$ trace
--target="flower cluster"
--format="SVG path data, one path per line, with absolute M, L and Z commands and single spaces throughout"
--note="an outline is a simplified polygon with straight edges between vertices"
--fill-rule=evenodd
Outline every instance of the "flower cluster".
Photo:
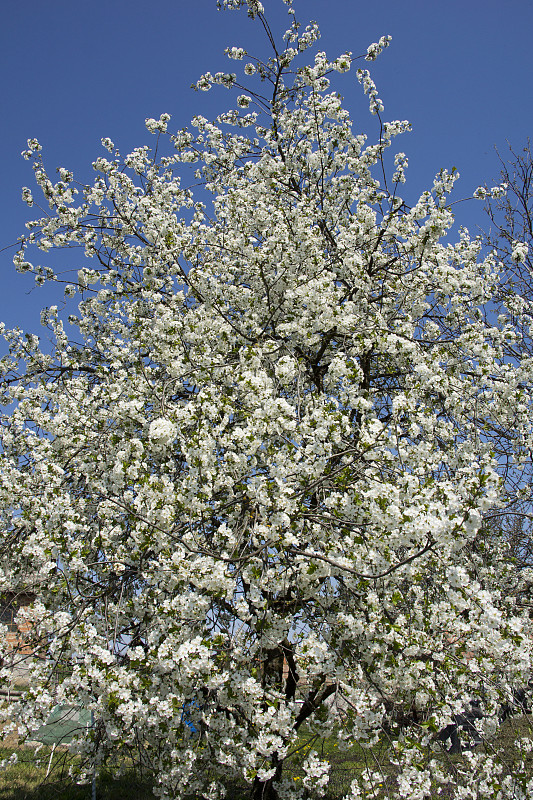
M 145 119 L 145 126 L 150 133 L 165 133 L 167 130 L 167 124 L 170 119 L 170 115 L 166 113 L 163 113 L 158 120 L 151 118 Z M 110 151 L 113 149 L 113 143 L 108 138 L 105 142 L 104 147 Z
M 393 38 L 389 34 L 381 37 L 377 43 L 372 43 L 367 50 L 366 61 L 374 61 L 381 53 L 386 47 L 388 47 Z
M 242 60 L 246 54 L 246 51 L 242 48 L 235 47 L 231 47 L 226 49 L 226 53 L 230 59 L 237 60 Z
M 382 102 L 378 95 L 376 86 L 370 75 L 369 71 L 365 69 L 357 69 L 357 75 L 358 81 L 363 85 L 364 93 L 368 95 L 370 100 L 370 110 L 372 114 L 376 114 L 384 110 L 384 107 Z
M 473 196 L 478 199 L 496 198 L 500 198 L 504 195 L 508 188 L 506 183 L 502 183 L 489 189 L 488 187 L 484 186 L 479 186 L 475 191 Z
M 528 255 L 528 244 L 525 242 L 513 241 L 512 246 L 512 258 L 515 262 L 524 263 Z
M 150 423 L 149 430 L 149 439 L 158 444 L 166 446 L 169 446 L 176 437 L 176 426 L 168 420 L 163 418 L 157 418 Z

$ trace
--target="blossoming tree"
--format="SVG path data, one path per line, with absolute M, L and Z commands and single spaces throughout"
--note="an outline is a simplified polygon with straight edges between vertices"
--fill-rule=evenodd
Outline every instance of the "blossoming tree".
M 508 355 L 520 315 L 512 292 L 495 307 L 500 281 L 497 261 L 463 230 L 456 245 L 447 239 L 453 220 L 447 197 L 457 176 L 443 170 L 411 208 L 400 197 L 407 164 L 401 151 L 389 163 L 388 148 L 408 122 L 384 122 L 376 87 L 365 67 L 356 71 L 378 125 L 375 142 L 357 132 L 331 83 L 356 61 L 349 52 L 331 60 L 319 50 L 309 66 L 303 54 L 319 39 L 316 24 L 301 28 L 289 3 L 289 28 L 278 42 L 257 0 L 227 2 L 226 6 L 244 6 L 269 35 L 272 56 L 262 61 L 233 46 L 226 52 L 243 74 L 206 73 L 196 88 L 220 84 L 236 91 L 236 107 L 212 122 L 198 115 L 189 129 L 167 134 L 168 114 L 146 122 L 158 145 L 122 156 L 108 138 L 92 184 L 79 189 L 70 171 L 60 169 L 57 183 L 49 177 L 34 139 L 25 153 L 49 208 L 32 223 L 16 257 L 18 270 L 34 272 L 38 283 L 61 277 L 29 260 L 31 249 L 83 251 L 87 260 L 65 292 L 79 301 L 79 312 L 63 321 L 55 306 L 42 313 L 54 344 L 42 349 L 36 337 L 4 330 L 10 353 L 3 359 L 2 471 L 2 590 L 31 589 L 38 599 L 25 613 L 40 653 L 28 693 L 16 712 L 22 732 L 30 735 L 56 703 L 82 704 L 94 711 L 95 726 L 77 747 L 97 763 L 110 754 L 131 753 L 139 744 L 162 797 L 219 797 L 236 778 L 247 780 L 254 799 L 297 798 L 326 792 L 329 766 L 312 743 L 325 734 L 368 751 L 368 768 L 355 775 L 349 797 L 377 796 L 385 780 L 387 797 L 423 797 L 440 784 L 459 797 L 522 797 L 529 790 L 521 759 L 507 775 L 490 748 L 497 708 L 528 680 L 530 665 L 529 622 L 515 602 L 513 566 L 498 543 L 487 552 L 479 537 L 485 511 L 499 506 L 504 477 L 493 446 L 501 429 L 514 431 L 507 462 L 518 473 L 531 448 L 531 367 Z M 435 734 L 474 701 L 484 710 L 478 733 L 485 743 L 451 771 Z M 283 767 L 309 742 L 298 782 Z M 391 742 L 386 770 L 377 759 L 379 742 Z M 385 36 L 365 54 L 371 62 L 390 41 Z

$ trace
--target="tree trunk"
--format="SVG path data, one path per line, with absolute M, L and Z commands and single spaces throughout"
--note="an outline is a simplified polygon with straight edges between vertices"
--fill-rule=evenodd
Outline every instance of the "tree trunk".
M 278 795 L 276 785 L 281 778 L 283 766 L 283 761 L 279 761 L 277 754 L 272 755 L 272 767 L 275 767 L 275 773 L 272 777 L 265 781 L 262 781 L 257 778 L 254 779 L 251 795 L 251 800 L 278 800 Z

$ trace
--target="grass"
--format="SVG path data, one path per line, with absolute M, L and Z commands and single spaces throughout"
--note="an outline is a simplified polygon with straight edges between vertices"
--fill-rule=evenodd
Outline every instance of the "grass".
M 37 756 L 33 748 L 25 747 L 18 749 L 18 761 L 0 772 L 0 800 L 90 800 L 92 793 L 91 781 L 78 784 L 68 775 L 72 760 L 66 749 L 56 748 L 52 754 L 52 747 L 45 746 L 40 749 Z M 119 779 L 114 778 L 110 771 L 103 769 L 97 776 L 97 800 L 154 800 L 151 784 L 141 782 L 133 770 L 129 771 Z M 13 752 L 13 748 L 3 747 L 0 750 L 0 759 L 8 758 Z
M 72 762 L 66 749 L 58 748 L 52 753 L 51 747 L 42 747 L 37 756 L 32 748 L 19 748 L 18 753 L 18 762 L 0 773 L 0 800 L 90 800 L 92 794 L 90 781 L 81 785 L 76 784 L 67 772 Z M 396 769 L 391 762 L 391 750 L 385 745 L 368 750 L 355 746 L 345 751 L 340 748 L 336 739 L 331 737 L 321 742 L 311 744 L 321 757 L 331 763 L 330 782 L 324 800 L 337 800 L 349 791 L 351 780 L 369 766 L 373 771 L 381 768 L 382 782 L 378 790 L 384 799 L 387 794 L 387 787 L 395 783 Z M 140 782 L 137 774 L 132 770 L 117 779 L 110 770 L 102 769 L 97 778 L 97 800 L 150 800 L 154 797 L 149 783 Z M 516 739 L 531 733 L 531 721 L 527 718 L 504 723 L 492 745 L 496 749 L 502 749 L 509 772 L 518 753 L 515 746 Z M 443 769 L 452 774 L 463 762 L 463 755 L 452 756 L 435 748 L 434 755 L 441 760 Z M 296 782 L 301 781 L 303 776 L 301 765 L 305 748 L 301 757 L 285 767 L 285 773 Z M 243 784 L 236 782 L 228 793 L 228 800 L 248 800 L 249 791 Z M 14 749 L 6 741 L 0 751 L 0 759 L 8 758 Z M 533 777 L 533 755 L 531 753 L 528 766 Z M 447 796 L 444 792 L 437 796 L 442 800 Z

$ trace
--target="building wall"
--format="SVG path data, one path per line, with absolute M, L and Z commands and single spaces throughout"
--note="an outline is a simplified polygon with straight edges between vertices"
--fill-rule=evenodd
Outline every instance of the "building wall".
M 6 635 L 8 650 L 4 665 L 11 669 L 12 683 L 17 684 L 27 683 L 29 667 L 34 655 L 28 636 L 30 627 L 27 622 L 17 621 L 17 615 L 20 609 L 30 606 L 35 599 L 35 595 L 29 592 L 10 592 L 0 595 L 0 623 L 8 628 Z

